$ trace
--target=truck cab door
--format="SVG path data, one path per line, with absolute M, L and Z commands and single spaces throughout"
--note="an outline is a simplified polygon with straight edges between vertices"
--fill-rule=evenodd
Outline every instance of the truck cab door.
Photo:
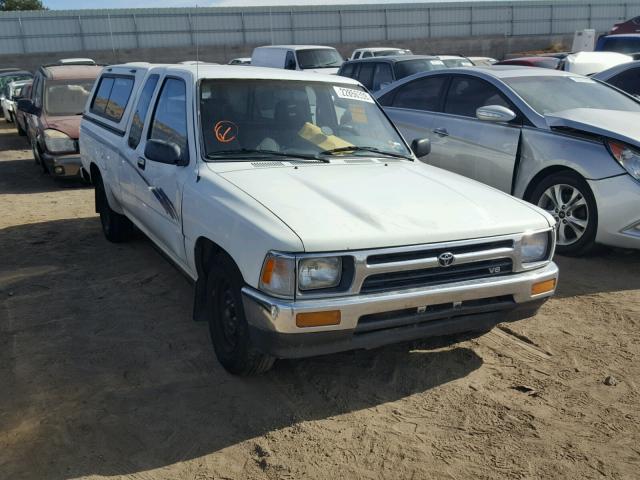
M 184 263 L 186 258 L 182 225 L 182 195 L 185 182 L 196 177 L 194 167 L 196 163 L 195 136 L 194 128 L 188 128 L 189 119 L 193 119 L 193 102 L 187 101 L 194 95 L 192 82 L 178 76 L 167 76 L 161 82 L 161 86 L 148 119 L 144 137 L 138 149 L 135 167 L 144 181 L 136 183 L 136 198 L 143 210 L 138 219 L 150 236 L 180 263 Z M 167 163 L 149 158 L 145 153 L 148 140 L 158 140 L 177 145 L 181 153 L 180 161 L 176 163 Z

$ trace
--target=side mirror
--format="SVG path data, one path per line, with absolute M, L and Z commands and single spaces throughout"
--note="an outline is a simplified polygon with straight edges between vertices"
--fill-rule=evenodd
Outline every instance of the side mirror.
M 481 107 L 476 110 L 476 116 L 479 120 L 493 122 L 508 122 L 516 118 L 516 114 L 510 109 L 502 106 L 496 105 L 491 105 L 487 106 Z
M 182 160 L 181 149 L 178 145 L 172 142 L 154 139 L 149 139 L 146 144 L 144 154 L 147 159 L 157 162 L 167 164 L 172 164 L 176 165 L 181 163 Z
M 431 150 L 431 146 L 429 138 L 423 138 L 421 139 L 414 139 L 411 144 L 411 149 L 417 158 L 421 158 L 429 154 Z

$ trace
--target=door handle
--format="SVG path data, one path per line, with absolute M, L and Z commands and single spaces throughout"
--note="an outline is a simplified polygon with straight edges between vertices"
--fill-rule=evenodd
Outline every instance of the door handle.
M 442 137 L 445 137 L 449 135 L 449 134 L 446 128 L 437 128 L 433 130 L 434 133 Z
M 137 164 L 138 168 L 139 168 L 142 170 L 144 170 L 146 165 L 146 159 L 143 157 L 138 157 Z

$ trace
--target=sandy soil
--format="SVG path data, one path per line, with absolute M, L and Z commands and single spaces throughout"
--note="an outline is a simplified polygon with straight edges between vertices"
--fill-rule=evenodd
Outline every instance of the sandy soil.
M 25 142 L 1 122 L 0 137 L 0 479 L 136 478 L 147 479 L 331 478 L 474 479 L 638 478 L 640 469 L 640 253 L 608 250 L 587 259 L 557 258 L 562 270 L 559 296 L 547 303 L 536 317 L 447 348 L 424 342 L 298 361 L 282 361 L 266 376 L 246 379 L 231 377 L 216 363 L 205 325 L 190 320 L 192 286 L 143 238 L 118 246 L 104 240 L 93 207 L 93 191 L 86 187 L 57 183 L 42 174 L 31 158 Z M 610 374 L 618 380 L 616 385 L 604 384 Z

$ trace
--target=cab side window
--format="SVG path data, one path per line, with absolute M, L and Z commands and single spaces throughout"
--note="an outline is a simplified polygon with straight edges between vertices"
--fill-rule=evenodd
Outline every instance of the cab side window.
M 133 149 L 137 147 L 140 141 L 145 121 L 149 108 L 159 77 L 158 75 L 151 75 L 147 80 L 140 95 L 130 130 L 128 141 L 128 145 Z
M 290 70 L 296 70 L 296 62 L 294 54 L 292 51 L 287 51 L 287 53 L 285 59 L 285 64 L 284 68 Z
M 632 68 L 620 73 L 606 82 L 632 95 L 640 95 L 640 68 Z
M 101 79 L 93 99 L 91 103 L 90 112 L 115 122 L 119 122 L 123 115 L 129 100 L 134 84 L 134 79 L 131 77 L 109 76 L 105 75 Z
M 349 77 L 350 78 L 354 78 L 354 64 L 352 63 L 346 63 L 348 64 L 344 65 L 340 73 L 341 76 Z
M 32 100 L 33 104 L 37 107 L 42 107 L 42 84 L 43 80 L 42 76 L 38 75 L 35 80 L 32 89 Z
M 440 111 L 440 104 L 447 77 L 442 75 L 415 80 L 404 85 L 395 91 L 395 96 L 391 99 L 387 94 L 383 99 L 391 102 L 390 104 L 382 103 L 388 106 L 426 111 Z
M 187 164 L 189 157 L 187 131 L 187 118 L 186 85 L 183 80 L 174 78 L 167 78 L 164 82 L 163 86 L 157 101 L 155 107 L 148 138 L 151 139 L 174 143 L 180 147 L 181 153 L 181 160 Z
M 509 108 L 513 108 L 509 102 L 499 90 L 489 83 L 483 80 L 471 77 L 463 76 L 458 76 L 453 78 L 446 97 L 444 113 L 476 118 L 476 109 L 484 106 L 493 105 L 497 105 Z

